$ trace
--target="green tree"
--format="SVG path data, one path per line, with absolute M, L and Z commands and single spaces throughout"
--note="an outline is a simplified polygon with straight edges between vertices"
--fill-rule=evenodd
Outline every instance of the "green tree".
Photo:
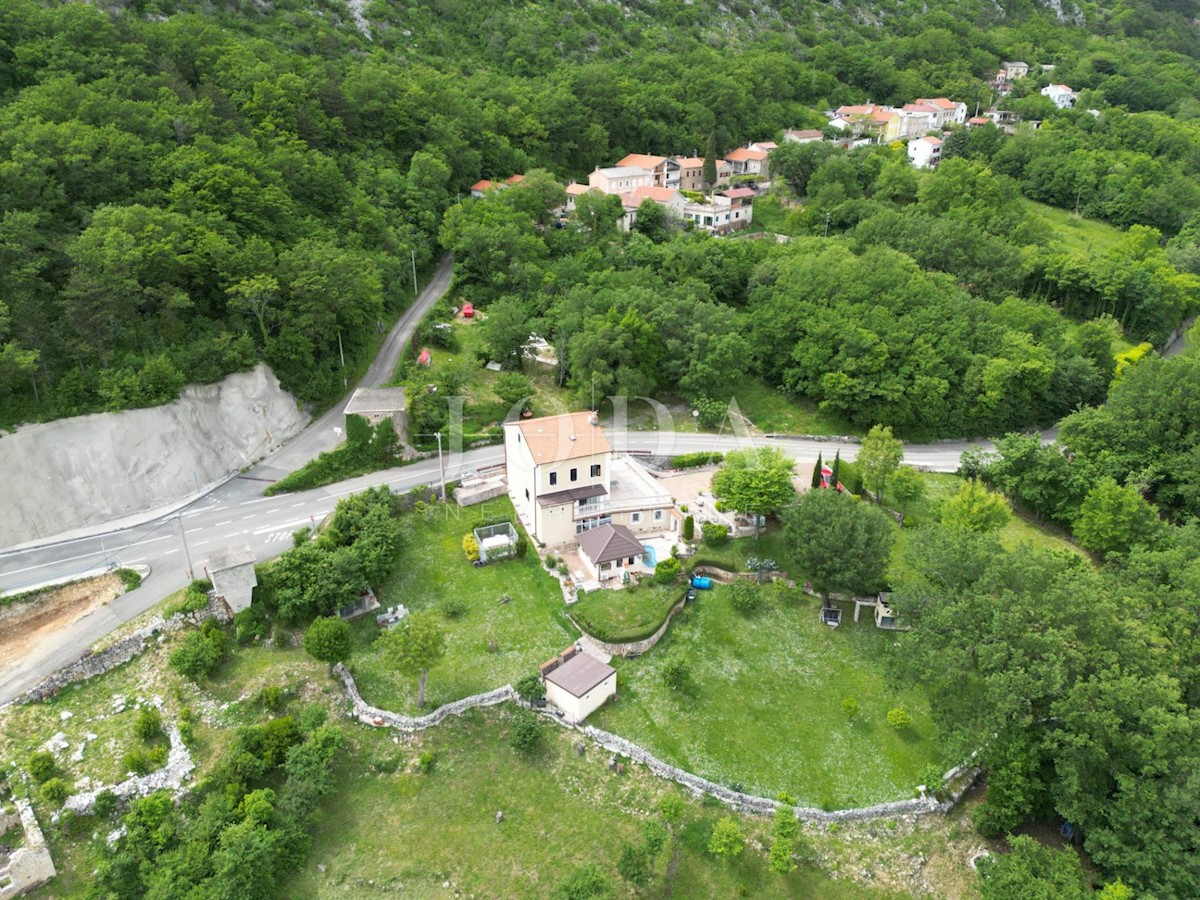
M 543 728 L 539 716 L 531 711 L 522 709 L 516 711 L 513 715 L 510 737 L 510 745 L 515 749 L 524 753 L 529 753 L 540 745 L 543 737 Z
M 890 479 L 890 489 L 892 498 L 897 504 L 902 515 L 905 515 L 910 504 L 920 499 L 925 494 L 925 482 L 921 474 L 911 467 L 901 466 Z
M 715 132 L 710 132 L 708 138 L 702 170 L 702 177 L 706 190 L 710 191 L 716 183 L 718 178 L 717 160 L 717 140 Z
M 819 488 L 821 481 L 821 471 L 823 467 L 822 455 L 819 451 L 813 473 L 810 486 L 813 489 Z
M 726 456 L 723 467 L 714 475 L 713 491 L 736 510 L 754 517 L 757 537 L 759 533 L 759 517 L 777 514 L 796 494 L 792 481 L 794 461 L 775 448 L 759 448 L 750 450 L 734 451 Z
M 1023 835 L 1010 839 L 1011 852 L 1004 854 L 994 854 L 981 859 L 978 866 L 980 873 L 979 891 L 983 900 L 1009 900 L 1018 896 L 1024 900 L 1083 900 L 1090 892 L 1085 886 L 1082 868 L 1078 856 L 1071 850 L 1056 850 L 1038 843 L 1035 839 Z
M 531 331 L 531 325 L 525 305 L 518 297 L 502 297 L 488 306 L 487 318 L 480 326 L 483 343 L 491 359 L 500 363 L 504 369 L 520 371 Z
M 795 550 L 799 570 L 806 573 L 826 601 L 833 592 L 849 595 L 877 590 L 883 585 L 885 572 L 895 533 L 894 526 L 885 513 L 877 507 L 831 490 L 806 492 L 784 515 L 785 531 L 788 542 Z
M 893 436 L 891 426 L 874 425 L 864 439 L 856 460 L 862 471 L 864 484 L 874 492 L 877 502 L 884 503 L 887 482 L 899 467 L 903 456 L 903 443 Z
M 745 837 L 739 822 L 731 816 L 724 816 L 715 823 L 708 844 L 708 851 L 719 858 L 724 859 L 730 859 L 742 853 L 745 845 Z
M 955 529 L 978 532 L 994 532 L 1004 527 L 1011 517 L 1008 504 L 1003 495 L 988 490 L 980 481 L 970 479 L 963 482 L 958 492 L 943 504 L 941 518 L 942 524 Z
M 1074 529 L 1082 547 L 1105 558 L 1115 553 L 1126 553 L 1137 544 L 1153 547 L 1158 543 L 1163 527 L 1153 507 L 1132 487 L 1119 485 L 1113 478 L 1103 478 L 1089 491 L 1080 509 Z
M 441 660 L 445 653 L 445 636 L 435 612 L 429 610 L 411 612 L 393 629 L 383 636 L 385 659 L 403 675 L 418 677 L 418 708 L 424 708 L 425 691 L 429 670 Z
M 672 224 L 668 210 L 652 199 L 647 198 L 639 205 L 633 228 L 637 233 L 642 234 L 655 243 L 660 243 L 668 238 Z
M 348 658 L 351 648 L 351 630 L 348 622 L 336 616 L 315 618 L 306 631 L 303 638 L 303 647 L 309 655 L 320 661 L 326 662 L 332 675 L 334 665 Z

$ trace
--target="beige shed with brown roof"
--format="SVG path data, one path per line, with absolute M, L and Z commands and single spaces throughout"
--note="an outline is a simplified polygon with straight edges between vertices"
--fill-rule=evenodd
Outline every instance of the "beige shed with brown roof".
M 543 677 L 546 689 L 546 698 L 564 713 L 565 720 L 572 724 L 578 724 L 616 692 L 616 670 L 585 652 L 576 652 L 566 661 L 544 672 Z

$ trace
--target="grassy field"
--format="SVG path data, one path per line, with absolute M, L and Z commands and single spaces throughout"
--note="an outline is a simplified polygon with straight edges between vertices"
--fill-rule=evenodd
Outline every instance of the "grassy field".
M 459 617 L 443 619 L 448 645 L 444 659 L 430 671 L 426 700 L 430 708 L 513 682 L 574 640 L 577 634 L 563 613 L 563 596 L 554 578 L 545 572 L 536 554 L 475 569 L 466 559 L 461 546 L 463 536 L 485 520 L 501 517 L 517 522 L 511 503 L 505 496 L 474 507 L 434 506 L 426 514 L 409 514 L 410 541 L 395 575 L 376 592 L 384 606 L 404 605 L 410 609 L 438 608 L 450 597 L 462 602 L 465 609 Z M 373 639 L 379 634 L 372 617 L 363 617 L 355 626 L 357 650 L 349 662 L 366 701 L 396 711 L 416 713 L 416 680 L 400 677 L 387 664 Z M 503 594 L 512 597 L 510 602 L 500 603 Z
M 869 624 L 845 623 L 835 631 L 819 623 L 818 601 L 791 590 L 786 600 L 777 596 L 750 618 L 733 611 L 724 587 L 701 593 L 697 603 L 680 614 L 654 652 L 635 660 L 618 661 L 619 700 L 592 715 L 596 725 L 629 738 L 676 765 L 726 785 L 740 784 L 753 793 L 772 797 L 784 790 L 810 805 L 841 808 L 909 798 L 933 759 L 933 729 L 925 699 L 918 692 L 894 689 L 884 679 L 882 658 L 891 636 Z M 667 687 L 662 674 L 665 661 L 679 658 L 689 664 L 691 688 L 678 693 Z M 911 728 L 900 733 L 886 724 L 886 713 L 895 706 L 904 706 L 915 720 Z M 854 697 L 862 709 L 856 721 L 849 721 L 841 701 Z
M 606 769 L 607 753 L 589 744 L 581 756 L 575 752 L 576 735 L 549 725 L 543 749 L 529 757 L 508 746 L 508 711 L 474 712 L 396 745 L 390 733 L 355 729 L 354 748 L 338 771 L 338 784 L 326 805 L 307 867 L 283 892 L 289 896 L 318 898 L 371 896 L 388 892 L 423 898 L 449 895 L 500 898 L 548 897 L 574 866 L 593 861 L 605 871 L 617 897 L 635 896 L 615 871 L 623 845 L 640 843 L 643 823 L 659 817 L 656 811 L 665 793 L 685 794 L 634 766 L 618 777 Z M 683 818 L 656 862 L 656 878 L 647 895 L 679 898 L 747 896 L 762 897 L 878 898 L 904 896 L 831 880 L 809 866 L 782 877 L 767 871 L 765 853 L 751 846 L 731 863 L 721 863 L 705 851 L 713 824 L 726 810 L 686 798 Z M 748 836 L 760 838 L 769 834 L 769 820 L 741 819 Z M 418 775 L 415 764 L 421 752 L 435 754 L 433 772 Z M 495 823 L 496 811 L 504 811 L 504 823 Z
M 1085 253 L 1089 252 L 1100 253 L 1113 247 L 1120 241 L 1124 234 L 1122 230 L 1099 220 L 1078 217 L 1072 212 L 1026 199 L 1025 204 L 1031 212 L 1048 226 L 1065 249 L 1076 252 Z
M 784 208 L 777 197 L 771 196 L 763 196 L 754 198 L 753 205 L 753 215 L 750 230 L 786 234 L 785 221 L 791 210 Z
M 856 428 L 837 416 L 820 410 L 811 402 L 800 400 L 791 400 L 759 379 L 749 375 L 737 380 L 731 394 L 742 414 L 751 420 L 758 429 L 767 433 L 828 435 L 844 435 L 860 433 Z
M 671 609 L 682 597 L 685 589 L 682 583 L 659 585 L 648 583 L 617 591 L 598 590 L 586 595 L 570 608 L 569 613 L 585 632 L 604 641 L 617 643 L 640 640 L 650 636 L 662 623 Z

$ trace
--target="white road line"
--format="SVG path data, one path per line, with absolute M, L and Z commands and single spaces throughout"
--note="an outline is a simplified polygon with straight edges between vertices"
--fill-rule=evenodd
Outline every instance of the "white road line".
M 178 552 L 177 549 L 171 549 L 164 552 L 164 555 L 170 555 L 175 553 Z
M 253 500 L 248 501 L 244 501 L 241 505 L 249 505 L 262 502 L 274 501 L 276 499 L 273 497 L 264 497 Z
M 220 527 L 225 525 L 232 524 L 232 520 L 228 520 L 226 521 L 217 523 L 212 527 Z
M 146 557 L 139 557 L 137 558 L 129 559 L 125 559 L 124 562 L 128 563 L 145 561 Z
M 202 546 L 212 542 L 213 541 L 209 540 L 207 541 L 201 541 L 196 543 L 196 546 Z
M 194 528 L 196 529 L 191 529 L 186 531 L 186 534 L 190 534 L 205 530 L 204 528 Z
M 305 505 L 302 503 L 297 503 L 299 504 L 295 504 L 288 508 L 297 508 Z
M 271 514 L 279 512 L 280 510 L 279 508 L 275 508 L 277 509 L 268 510 L 266 514 Z
M 173 539 L 174 535 L 169 534 L 154 538 L 147 538 L 133 543 L 127 546 L 125 549 L 129 549 L 151 543 L 154 543 L 159 541 Z
M 242 517 L 243 521 L 254 518 L 257 516 L 254 514 L 251 515 Z
M 309 520 L 307 518 L 293 522 L 274 525 L 266 528 L 254 531 L 253 534 L 257 536 L 294 528 L 300 525 L 310 524 Z
M 64 559 L 56 560 L 15 570 L 9 570 L 5 571 L 4 575 L 13 575 L 28 571 L 45 567 L 73 561 L 104 556 L 103 551 L 98 549 L 94 552 Z

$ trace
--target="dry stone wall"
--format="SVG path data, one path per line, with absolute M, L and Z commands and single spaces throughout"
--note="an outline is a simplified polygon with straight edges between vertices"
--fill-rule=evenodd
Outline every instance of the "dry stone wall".
M 223 600 L 210 595 L 208 605 L 202 611 L 191 613 L 178 613 L 165 620 L 158 616 L 131 634 L 98 651 L 89 651 L 80 658 L 58 670 L 36 687 L 17 698 L 17 702 L 24 703 L 40 702 L 55 695 L 67 685 L 101 675 L 133 659 L 145 650 L 148 642 L 160 634 L 173 632 L 189 625 L 198 625 L 210 616 L 223 623 L 231 620 L 231 613 Z
M 132 777 L 112 787 L 97 786 L 92 790 L 71 796 L 64 804 L 63 810 L 69 810 L 79 815 L 91 814 L 97 797 L 105 790 L 109 790 L 120 799 L 125 800 L 145 796 L 160 790 L 178 790 L 194 771 L 195 765 L 175 723 L 170 723 L 167 727 L 170 746 L 167 762 L 162 768 L 143 776 Z
M 0 900 L 5 900 L 29 892 L 53 879 L 57 873 L 43 834 L 28 800 L 21 799 L 15 801 L 18 816 L 24 832 L 24 845 L 13 852 L 4 866 L 0 868 Z
M 363 701 L 352 675 L 344 665 L 339 663 L 335 668 L 335 672 L 342 681 L 352 702 L 354 716 L 362 723 L 375 726 L 390 726 L 406 732 L 420 731 L 439 723 L 450 715 L 459 715 L 470 709 L 482 706 L 488 706 L 515 699 L 517 695 L 511 686 L 506 686 L 490 692 L 465 698 L 443 706 L 424 716 L 407 717 L 369 705 Z

